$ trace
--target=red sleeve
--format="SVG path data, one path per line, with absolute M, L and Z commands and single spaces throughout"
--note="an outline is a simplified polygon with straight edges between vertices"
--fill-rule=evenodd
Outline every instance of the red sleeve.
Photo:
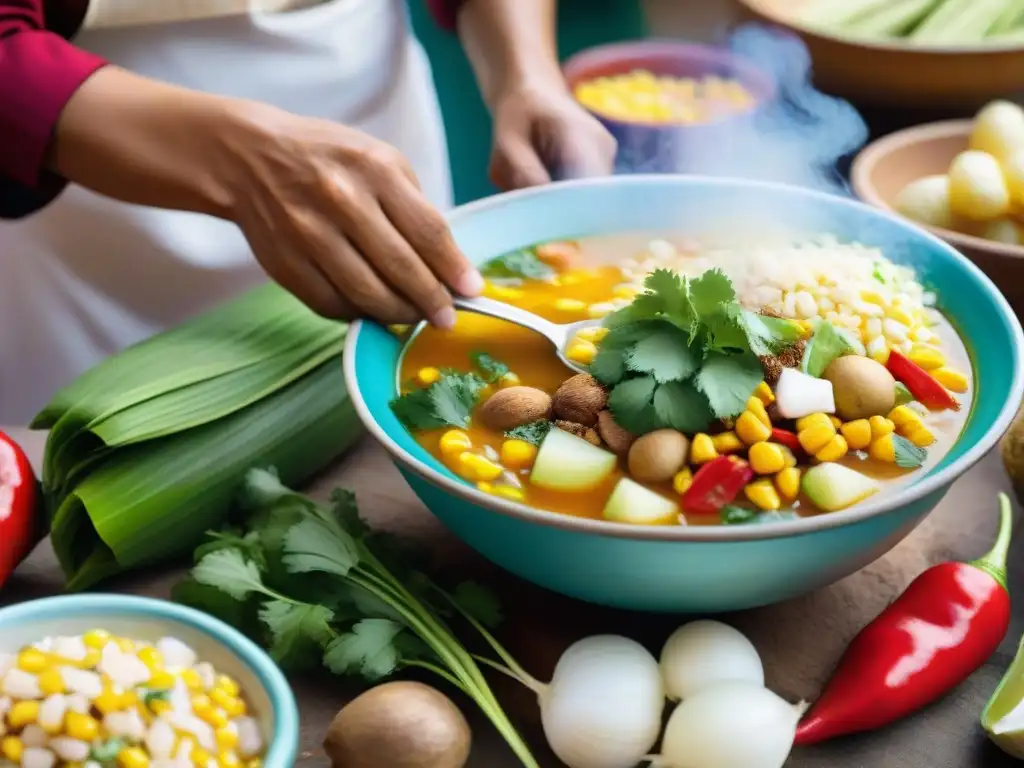
M 449 30 L 454 30 L 456 27 L 456 18 L 459 7 L 467 0 L 426 0 L 432 13 L 442 27 Z
M 62 27 L 63 18 L 44 18 L 43 0 L 0 0 L 0 181 L 4 182 L 0 199 L 0 217 L 12 208 L 9 202 L 15 188 L 52 198 L 57 181 L 44 169 L 45 155 L 55 126 L 66 103 L 82 83 L 106 62 L 102 58 L 75 47 L 53 30 Z M 15 208 L 25 208 L 23 200 Z

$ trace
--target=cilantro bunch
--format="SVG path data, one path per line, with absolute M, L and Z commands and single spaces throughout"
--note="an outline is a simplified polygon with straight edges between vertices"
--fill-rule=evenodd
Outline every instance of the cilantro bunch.
M 424 572 L 421 554 L 404 548 L 389 536 L 372 532 L 360 518 L 351 492 L 336 490 L 329 508 L 283 486 L 272 471 L 251 470 L 246 477 L 243 498 L 248 510 L 248 527 L 214 534 L 195 553 L 196 563 L 187 578 L 175 588 L 174 598 L 222 618 L 250 636 L 263 639 L 273 658 L 287 669 L 322 665 L 338 675 L 356 675 L 374 683 L 404 669 L 427 669 L 471 697 L 500 732 L 525 767 L 538 768 L 538 764 L 501 707 L 483 675 L 479 664 L 490 666 L 537 690 L 540 686 L 506 652 L 487 629 L 501 622 L 501 609 L 491 594 L 474 582 L 463 582 L 447 590 Z M 458 640 L 450 625 L 456 618 L 472 628 L 490 644 L 498 660 L 472 653 Z
M 790 321 L 761 315 L 744 309 L 738 302 L 732 284 L 720 270 L 712 269 L 693 280 L 665 269 L 653 271 L 645 280 L 645 292 L 624 308 L 606 318 L 604 325 L 609 329 L 590 368 L 590 373 L 609 389 L 609 406 L 618 424 L 637 436 L 664 427 L 688 433 L 705 431 L 715 419 L 733 418 L 744 410 L 746 402 L 765 375 L 758 356 L 773 355 L 801 340 L 802 328 Z

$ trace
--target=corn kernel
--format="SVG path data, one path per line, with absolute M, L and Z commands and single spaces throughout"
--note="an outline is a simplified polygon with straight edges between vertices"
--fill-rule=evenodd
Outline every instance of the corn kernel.
M 877 415 L 868 418 L 872 433 L 872 438 L 876 439 L 883 436 L 891 434 L 895 431 L 895 424 L 887 418 Z
M 577 299 L 567 298 L 559 298 L 554 301 L 554 308 L 560 311 L 569 312 L 581 312 L 585 310 L 587 306 L 585 302 Z
M 835 430 L 838 430 L 842 426 L 842 422 L 840 418 L 834 415 L 830 415 L 829 418 L 830 422 Z
M 777 444 L 779 449 L 782 451 L 784 458 L 784 466 L 785 468 L 798 466 L 798 461 L 792 450 L 787 446 L 781 444 Z
M 0 740 L 0 755 L 15 763 L 20 764 L 24 749 L 23 742 L 17 737 L 11 735 Z
M 151 671 L 161 669 L 164 665 L 163 655 L 154 647 L 150 646 L 139 649 L 137 656 Z
M 498 382 L 499 387 L 503 388 L 521 385 L 521 380 L 519 376 L 513 372 L 508 372 L 501 377 Z
M 745 410 L 736 420 L 735 430 L 738 436 L 745 444 L 749 445 L 766 440 L 771 436 L 771 427 L 767 425 L 754 413 L 749 410 Z
M 889 413 L 887 417 L 894 425 L 897 431 L 901 431 L 905 429 L 910 429 L 921 423 L 921 417 L 917 412 L 905 405 L 901 405 L 892 409 Z
M 930 372 L 933 377 L 943 386 L 950 391 L 957 393 L 967 393 L 969 386 L 969 379 L 962 373 L 950 368 L 942 367 Z
M 912 327 L 915 323 L 914 317 L 904 307 L 892 305 L 886 309 L 885 316 L 898 322 L 908 327 Z
M 827 425 L 819 422 L 813 424 L 798 432 L 798 439 L 805 452 L 812 455 L 816 454 L 830 443 L 836 435 L 836 430 L 830 421 Z
M 597 348 L 593 343 L 585 341 L 573 341 L 566 349 L 565 354 L 567 358 L 582 365 L 588 365 L 593 362 L 597 354 Z
M 929 429 L 920 423 L 916 428 L 909 430 L 905 437 L 918 447 L 925 448 L 931 445 L 935 442 L 935 436 Z
M 470 480 L 488 482 L 496 480 L 504 471 L 501 466 L 484 457 L 467 451 L 458 455 L 458 471 L 464 477 Z
M 744 492 L 747 498 L 756 506 L 762 510 L 778 510 L 781 506 L 781 499 L 771 479 L 767 478 L 763 478 L 750 483 L 744 488 Z
M 175 676 L 163 669 L 153 672 L 147 684 L 150 689 L 168 690 L 174 687 L 176 681 Z
M 468 434 L 461 430 L 452 429 L 445 432 L 441 437 L 439 441 L 439 447 L 442 454 L 445 458 L 449 460 L 465 451 L 469 450 L 472 446 L 472 442 Z
M 771 427 L 771 421 L 767 413 L 764 402 L 756 396 L 751 396 L 746 403 L 746 409 L 752 413 L 766 426 Z
M 909 359 L 923 369 L 929 371 L 945 366 L 945 358 L 941 352 L 929 346 L 918 345 L 914 345 L 908 355 Z
M 764 475 L 775 474 L 786 467 L 786 458 L 780 445 L 768 442 L 760 442 L 750 446 L 748 457 L 751 467 L 757 474 Z
M 825 425 L 831 425 L 831 420 L 828 414 L 820 413 L 816 413 L 801 418 L 797 420 L 795 425 L 798 433 L 811 426 L 816 424 Z
M 65 731 L 69 737 L 85 741 L 90 742 L 98 736 L 100 731 L 100 726 L 98 721 L 89 715 L 71 711 L 66 713 L 65 718 Z
M 837 434 L 831 439 L 827 445 L 815 453 L 815 457 L 818 461 L 825 462 L 832 462 L 837 461 L 845 456 L 848 451 L 848 444 L 843 436 Z
M 764 381 L 762 381 L 755 390 L 754 395 L 761 400 L 763 404 L 767 406 L 775 401 L 775 396 L 770 386 Z
M 263 764 L 261 760 L 257 758 L 255 758 L 245 763 L 245 768 L 263 768 Z
M 512 439 L 503 441 L 500 454 L 502 463 L 508 467 L 519 468 L 525 468 L 532 465 L 536 457 L 538 450 L 536 446 L 524 440 Z
M 602 302 L 589 305 L 587 314 L 590 318 L 595 319 L 602 318 L 615 311 L 616 307 L 610 302 Z
M 128 638 L 123 638 L 118 637 L 110 639 L 112 640 L 122 653 L 130 654 L 136 652 L 136 645 L 134 641 Z
M 194 669 L 185 669 L 180 673 L 180 677 L 190 691 L 202 690 L 204 686 L 200 677 Z
M 791 502 L 795 500 L 799 494 L 800 490 L 801 470 L 794 466 L 785 468 L 775 475 L 775 485 L 781 497 L 786 501 Z
M 526 295 L 523 290 L 511 287 L 497 285 L 490 283 L 486 283 L 483 295 L 510 303 L 521 299 Z
M 129 747 L 120 751 L 117 756 L 118 765 L 122 768 L 147 768 L 150 764 L 147 753 L 141 748 L 137 747 Z
M 435 367 L 424 367 L 419 370 L 416 375 L 416 380 L 419 385 L 426 387 L 440 380 L 441 376 L 441 371 Z
M 209 752 L 199 747 L 192 748 L 190 755 L 190 760 L 194 766 L 207 766 L 214 758 Z
M 845 439 L 850 450 L 866 450 L 872 441 L 872 433 L 870 423 L 867 419 L 859 419 L 843 424 L 840 428 L 840 432 Z
M 876 460 L 891 463 L 895 462 L 895 448 L 891 433 L 880 436 L 871 443 L 868 453 L 870 457 Z
M 15 729 L 20 729 L 27 725 L 37 723 L 39 717 L 40 705 L 38 701 L 26 701 L 18 701 L 13 704 L 7 715 L 8 724 Z
M 25 649 L 18 654 L 17 663 L 17 667 L 26 672 L 33 674 L 37 674 L 41 672 L 49 666 L 50 661 L 47 654 L 35 648 L 29 648 Z
M 103 690 L 93 701 L 93 705 L 104 715 L 121 710 L 124 700 L 123 693 L 115 690 L 106 685 Z
M 241 768 L 243 762 L 233 751 L 227 750 L 219 754 L 217 758 L 217 762 L 218 768 Z
M 492 483 L 484 482 L 479 482 L 475 485 L 479 491 L 489 494 L 493 493 L 494 487 Z
M 605 338 L 609 332 L 609 329 L 598 325 L 592 325 L 582 329 L 576 334 L 575 338 L 579 340 L 586 341 L 597 344 Z
M 221 750 L 232 750 L 236 748 L 239 742 L 239 736 L 237 730 L 231 727 L 216 729 L 215 735 L 216 743 Z
M 492 491 L 493 495 L 513 501 L 521 503 L 525 501 L 525 494 L 522 489 L 509 485 L 503 485 L 494 486 Z
M 48 695 L 65 693 L 66 687 L 59 667 L 54 666 L 43 670 L 38 676 L 37 681 L 43 694 Z
M 386 327 L 394 335 L 400 337 L 404 336 L 410 330 L 411 326 L 406 324 L 393 324 Z
M 742 450 L 745 446 L 734 431 L 728 431 L 714 435 L 711 439 L 716 451 L 720 454 L 736 453 Z
M 878 292 L 867 290 L 863 290 L 860 295 L 861 299 L 865 302 L 882 306 L 886 303 L 883 297 Z
M 83 643 L 89 648 L 100 650 L 106 645 L 110 638 L 109 633 L 104 630 L 98 629 L 86 632 L 83 636 Z
M 690 468 L 684 468 L 675 475 L 672 482 L 673 489 L 677 494 L 681 496 L 686 493 L 692 485 L 693 481 L 693 476 Z
M 697 433 L 691 442 L 690 451 L 690 461 L 695 464 L 703 464 L 711 461 L 719 456 L 711 437 L 704 433 Z
M 635 287 L 628 285 L 617 285 L 612 290 L 612 295 L 617 298 L 634 299 L 637 294 L 637 290 Z

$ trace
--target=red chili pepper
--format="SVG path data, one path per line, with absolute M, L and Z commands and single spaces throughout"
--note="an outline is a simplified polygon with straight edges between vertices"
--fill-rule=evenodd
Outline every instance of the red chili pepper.
M 31 551 L 41 538 L 42 528 L 36 507 L 37 495 L 37 483 L 30 464 L 22 449 L 1 431 L 0 433 L 0 588 L 15 568 Z
M 803 452 L 802 448 L 797 435 L 790 431 L 778 428 L 773 428 L 771 434 L 770 441 L 778 443 L 787 447 L 795 454 L 799 454 Z
M 754 474 L 747 462 L 732 455 L 724 455 L 716 458 L 701 467 L 694 476 L 692 484 L 682 497 L 683 506 L 686 511 L 696 514 L 715 514 L 735 499 Z
M 892 350 L 888 358 L 887 367 L 893 377 L 904 384 L 916 400 L 932 410 L 940 410 L 947 409 L 960 410 L 960 404 L 949 392 L 946 388 L 925 370 L 896 350 Z
M 1001 520 L 998 538 L 992 550 L 979 560 L 968 563 L 945 563 L 932 567 L 917 577 L 900 597 L 859 633 L 849 646 L 824 691 L 797 729 L 795 744 L 808 745 L 834 737 L 878 728 L 904 717 L 929 704 L 966 679 L 994 653 L 1009 628 L 1011 612 L 1006 582 L 1006 561 L 1012 523 L 1010 500 L 1000 493 Z

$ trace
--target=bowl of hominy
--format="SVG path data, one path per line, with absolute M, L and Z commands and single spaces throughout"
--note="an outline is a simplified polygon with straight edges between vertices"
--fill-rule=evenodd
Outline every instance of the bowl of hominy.
M 295 762 L 298 745 L 298 709 L 288 683 L 274 662 L 248 638 L 212 616 L 168 601 L 110 594 L 91 594 L 40 599 L 0 609 L 0 764 L 34 768 L 115 764 L 122 768 L 165 768 L 236 765 L 240 768 L 287 768 Z

